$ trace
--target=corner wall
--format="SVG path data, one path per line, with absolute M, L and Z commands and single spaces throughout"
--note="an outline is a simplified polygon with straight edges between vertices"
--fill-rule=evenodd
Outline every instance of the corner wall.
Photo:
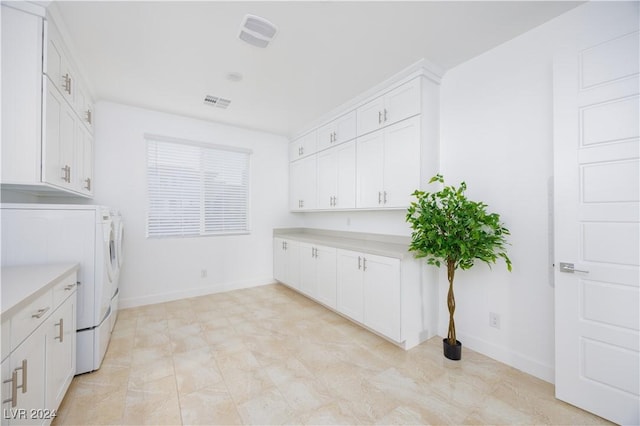
M 509 254 L 513 262 L 513 273 L 508 273 L 502 261 L 491 270 L 483 263 L 468 271 L 458 271 L 455 281 L 456 309 L 456 325 L 459 340 L 466 346 L 550 382 L 554 382 L 554 305 L 552 237 L 553 111 L 553 57 L 558 46 L 571 39 L 577 31 L 588 31 L 588 24 L 613 25 L 624 11 L 623 6 L 615 2 L 592 2 L 581 6 L 449 71 L 443 79 L 441 89 L 441 167 L 448 184 L 457 184 L 464 179 L 469 186 L 468 195 L 473 199 L 485 201 L 491 211 L 498 212 L 511 232 Z M 440 310 L 439 332 L 445 336 L 448 318 L 445 300 L 447 285 L 445 273 L 440 273 Z M 500 329 L 489 327 L 489 312 L 500 314 Z
M 287 194 L 288 166 L 288 141 L 286 137 L 101 101 L 96 106 L 95 149 L 95 195 L 93 203 L 120 209 L 125 223 L 124 262 L 120 279 L 121 307 L 128 307 L 194 296 L 273 282 L 272 259 L 272 231 L 274 227 L 297 226 L 296 218 L 288 212 Z M 145 132 L 189 140 L 241 147 L 251 149 L 251 205 L 250 209 L 251 231 L 250 235 L 238 235 L 184 238 L 146 239 L 147 196 L 146 191 L 146 151 Z M 207 278 L 200 277 L 202 269 L 207 269 Z

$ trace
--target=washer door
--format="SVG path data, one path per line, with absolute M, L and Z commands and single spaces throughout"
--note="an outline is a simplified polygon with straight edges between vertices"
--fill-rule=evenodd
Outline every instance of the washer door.
M 123 261 L 123 247 L 124 229 L 124 225 L 121 218 L 119 218 L 118 222 L 117 239 L 116 250 L 117 264 L 118 269 L 121 268 Z
M 114 225 L 112 221 L 105 221 L 103 224 L 104 228 L 105 258 L 105 267 L 107 271 L 108 279 L 112 283 L 115 277 L 116 259 L 116 247 L 115 238 Z

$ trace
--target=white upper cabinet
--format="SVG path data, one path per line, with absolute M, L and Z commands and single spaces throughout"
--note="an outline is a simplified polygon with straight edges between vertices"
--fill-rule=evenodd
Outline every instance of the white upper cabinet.
M 420 78 L 416 78 L 375 99 L 361 107 L 357 111 L 357 131 L 358 135 L 363 135 L 370 132 L 395 123 L 421 113 L 421 95 Z
M 1 16 L 1 39 L 2 119 L 2 142 L 1 146 L 2 168 L 2 183 L 36 182 L 40 180 L 42 88 L 42 39 L 44 22 L 43 18 L 3 5 Z
M 316 153 L 317 149 L 317 140 L 316 142 L 317 135 L 317 131 L 312 131 L 301 137 L 291 142 L 290 147 L 289 157 L 290 161 L 294 161 L 299 159 L 304 158 Z
M 10 5 L 2 4 L 2 170 L 1 181 L 3 188 L 24 190 L 39 194 L 55 191 L 88 197 L 93 194 L 90 184 L 83 183 L 88 178 L 93 179 L 93 158 L 89 159 L 87 155 L 93 156 L 92 139 L 93 105 L 79 75 L 76 71 L 53 22 L 44 18 L 44 8 L 28 3 L 15 3 Z
M 408 206 L 414 190 L 419 188 L 420 182 L 420 121 L 418 116 L 414 118 L 400 122 L 379 131 L 357 138 L 357 199 L 356 208 L 400 208 Z
M 290 209 L 294 211 L 309 211 L 343 209 L 404 209 L 410 204 L 412 192 L 421 187 L 422 178 L 439 173 L 438 119 L 439 91 L 437 78 L 420 68 L 411 74 L 395 80 L 383 89 L 364 99 L 330 121 L 291 143 L 290 154 L 291 170 Z M 293 166 L 294 163 L 309 158 L 316 159 L 317 170 L 313 170 L 310 164 Z M 315 191 L 309 187 L 311 181 L 316 182 Z M 314 202 L 309 200 L 318 195 Z
M 356 190 L 356 149 L 355 140 L 322 152 L 318 153 L 317 158 L 317 167 L 318 209 L 342 209 L 355 208 Z
M 316 181 L 316 155 L 290 163 L 290 209 L 295 211 L 312 210 L 316 208 L 316 196 L 317 192 Z
M 318 145 L 317 152 L 331 147 L 351 140 L 356 137 L 356 111 L 352 111 L 336 119 L 318 129 Z

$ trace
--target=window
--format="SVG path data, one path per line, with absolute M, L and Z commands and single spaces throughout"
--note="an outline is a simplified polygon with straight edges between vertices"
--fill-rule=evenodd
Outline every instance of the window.
M 151 135 L 145 135 L 147 142 L 148 205 L 147 237 L 195 236 L 244 233 L 249 233 L 249 162 L 251 151 L 237 148 L 179 140 Z

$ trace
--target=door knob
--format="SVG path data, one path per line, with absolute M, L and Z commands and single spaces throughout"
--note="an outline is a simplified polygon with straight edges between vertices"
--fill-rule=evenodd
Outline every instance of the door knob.
M 583 270 L 579 270 L 574 268 L 574 263 L 560 262 L 560 272 L 571 273 L 579 272 L 582 273 L 589 273 L 589 271 Z

